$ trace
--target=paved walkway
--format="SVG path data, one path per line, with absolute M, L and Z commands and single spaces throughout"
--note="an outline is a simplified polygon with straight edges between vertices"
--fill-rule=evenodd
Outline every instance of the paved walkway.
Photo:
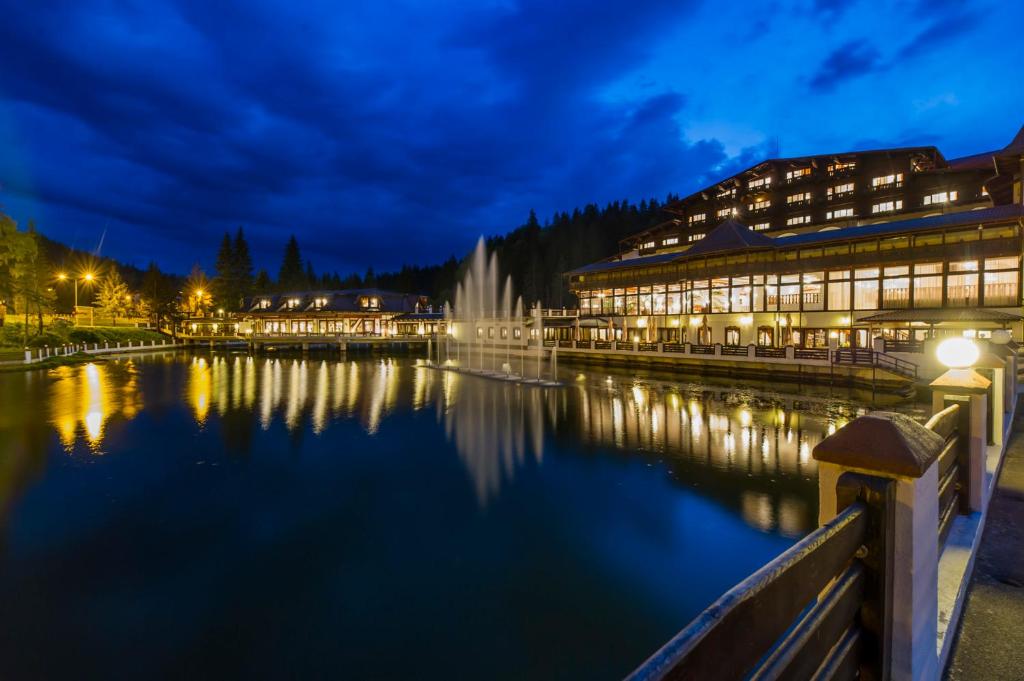
M 1003 680 L 1024 680 L 1024 412 L 1023 403 L 1018 410 L 1006 456 L 989 512 L 958 635 L 946 674 L 948 681 Z

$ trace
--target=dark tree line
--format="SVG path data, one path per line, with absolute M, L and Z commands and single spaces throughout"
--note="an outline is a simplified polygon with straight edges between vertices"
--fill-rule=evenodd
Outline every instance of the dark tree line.
M 538 301 L 545 307 L 573 306 L 576 302 L 569 293 L 564 272 L 615 254 L 622 239 L 665 220 L 662 202 L 652 198 L 636 204 L 625 201 L 612 202 L 602 208 L 593 203 L 569 212 L 558 212 L 543 226 L 532 211 L 524 224 L 505 235 L 487 239 L 488 250 L 497 250 L 501 272 L 512 275 L 514 288 L 528 306 Z M 254 293 L 323 289 L 374 288 L 429 295 L 437 304 L 452 300 L 456 284 L 464 274 L 467 261 L 453 256 L 436 265 L 405 265 L 398 271 L 376 274 L 371 266 L 363 275 L 353 273 L 342 277 L 337 272 L 316 274 L 312 262 L 304 259 L 297 239 L 293 234 L 286 243 L 276 281 L 263 269 L 252 278 L 252 265 L 244 235 L 240 228 L 233 240 L 225 233 L 218 255 L 214 284 L 218 305 L 237 309 L 235 301 Z M 670 195 L 665 203 L 676 199 Z

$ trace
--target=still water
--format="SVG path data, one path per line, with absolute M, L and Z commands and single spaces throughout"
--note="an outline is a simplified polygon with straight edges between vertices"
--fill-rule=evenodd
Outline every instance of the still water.
M 45 371 L 0 374 L 0 678 L 621 678 L 719 595 L 810 530 L 816 521 L 816 468 L 809 451 L 828 433 L 863 411 L 847 399 L 821 392 L 798 395 L 563 369 L 566 389 L 530 388 L 431 370 L 407 358 L 268 358 L 234 354 L 171 354 L 128 358 Z

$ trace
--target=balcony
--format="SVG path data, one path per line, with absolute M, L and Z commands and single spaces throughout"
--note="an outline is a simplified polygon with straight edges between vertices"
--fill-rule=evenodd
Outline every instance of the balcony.
M 842 178 L 854 176 L 857 171 L 856 166 L 852 167 L 842 168 L 828 170 L 828 177 L 833 178 Z
M 806 207 L 811 205 L 814 199 L 808 198 L 804 199 L 797 200 L 791 201 L 787 201 L 786 206 L 788 209 L 792 209 L 800 207 Z
M 872 191 L 877 193 L 895 190 L 903 187 L 903 181 L 896 181 L 882 184 L 872 185 Z
M 827 195 L 827 200 L 830 202 L 841 201 L 852 198 L 854 194 L 854 190 L 849 190 L 851 191 L 837 192 Z

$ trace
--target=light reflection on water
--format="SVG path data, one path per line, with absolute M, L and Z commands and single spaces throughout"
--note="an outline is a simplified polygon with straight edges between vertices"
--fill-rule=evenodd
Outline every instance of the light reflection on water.
M 102 454 L 105 424 L 115 416 L 129 421 L 143 408 L 142 396 L 138 386 L 137 369 L 131 364 L 110 365 L 103 363 L 89 363 L 81 366 L 65 366 L 54 369 L 52 373 L 54 378 L 49 401 L 50 421 L 56 429 L 63 447 L 68 452 L 72 452 L 79 435 L 94 454 Z
M 514 484 L 517 469 L 529 460 L 542 464 L 546 437 L 567 436 L 586 446 L 659 457 L 681 484 L 709 485 L 700 479 L 711 471 L 731 481 L 733 500 L 747 522 L 763 530 L 793 535 L 806 531 L 813 518 L 805 495 L 779 493 L 750 481 L 790 480 L 798 484 L 814 481 L 817 467 L 809 452 L 822 439 L 864 410 L 830 398 L 799 397 L 670 382 L 581 374 L 565 389 L 528 387 L 438 371 L 421 364 L 387 358 L 340 361 L 317 358 L 291 358 L 215 355 L 189 357 L 184 396 L 198 429 L 205 430 L 212 414 L 248 413 L 265 432 L 279 419 L 290 432 L 307 428 L 319 437 L 338 419 L 356 419 L 368 434 L 375 434 L 395 409 L 431 410 L 460 458 L 481 508 L 495 499 L 505 485 Z M 102 453 L 105 425 L 114 417 L 130 421 L 143 407 L 135 364 L 130 362 L 66 367 L 54 371 L 50 415 L 65 450 L 71 452 L 80 435 L 92 453 Z

